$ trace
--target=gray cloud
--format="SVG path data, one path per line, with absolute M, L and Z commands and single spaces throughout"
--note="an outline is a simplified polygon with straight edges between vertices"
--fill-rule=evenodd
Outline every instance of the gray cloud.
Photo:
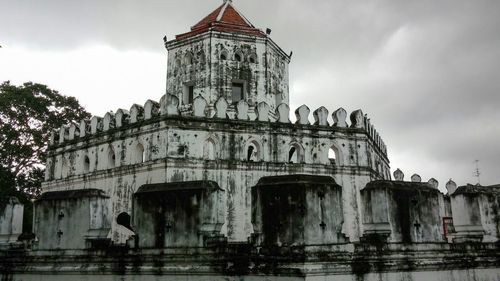
M 256 0 L 252 1 L 234 0 L 235 4 L 257 27 L 273 29 L 272 38 L 287 51 L 293 50 L 294 54 L 291 65 L 291 104 L 296 105 L 306 103 L 312 108 L 324 105 L 332 111 L 341 106 L 351 110 L 361 108 L 368 114 L 388 145 L 391 158 L 396 159 L 392 167 L 400 166 L 410 173 L 419 172 L 428 177 L 436 177 L 442 182 L 453 176 L 460 184 L 472 181 L 473 161 L 480 158 L 483 174 L 483 183 L 500 183 L 500 149 L 498 143 L 500 136 L 500 33 L 499 0 L 409 1 L 384 0 L 374 1 L 318 1 L 281 0 L 275 1 Z M 36 1 L 20 0 L 1 5 L 0 16 L 2 23 L 0 38 L 2 44 L 20 44 L 29 48 L 53 50 L 64 50 L 96 42 L 127 50 L 141 49 L 165 54 L 161 39 L 165 33 L 169 38 L 186 31 L 223 1 L 95 1 Z

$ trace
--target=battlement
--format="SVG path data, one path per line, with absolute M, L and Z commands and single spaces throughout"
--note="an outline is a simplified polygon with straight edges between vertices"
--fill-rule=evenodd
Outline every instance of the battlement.
M 242 100 L 234 104 L 229 104 L 225 98 L 219 98 L 213 106 L 214 110 L 210 110 L 211 106 L 201 95 L 194 99 L 192 106 L 186 107 L 180 105 L 178 97 L 166 93 L 159 102 L 147 100 L 144 106 L 133 104 L 129 110 L 119 109 L 115 113 L 111 112 L 106 113 L 104 117 L 94 116 L 90 119 L 81 120 L 79 124 L 75 123 L 64 125 L 58 130 L 52 132 L 49 144 L 50 147 L 59 147 L 76 140 L 86 138 L 121 129 L 131 125 L 140 126 L 165 117 L 188 120 L 200 118 L 218 120 L 250 121 L 283 124 L 289 124 L 301 130 L 306 127 L 322 129 L 352 129 L 364 131 L 383 155 L 387 157 L 387 147 L 368 117 L 360 110 L 353 111 L 349 116 L 350 125 L 347 120 L 347 111 L 341 107 L 332 113 L 333 125 L 328 121 L 329 110 L 322 106 L 313 111 L 314 122 L 310 123 L 309 116 L 311 112 L 309 106 L 303 105 L 295 110 L 296 122 L 292 123 L 290 119 L 290 107 L 282 102 L 273 113 L 266 102 L 259 103 L 255 107 L 251 107 L 246 101 Z

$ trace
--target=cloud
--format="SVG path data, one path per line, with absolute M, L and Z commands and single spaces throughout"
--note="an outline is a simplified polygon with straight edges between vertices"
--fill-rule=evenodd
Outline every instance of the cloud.
M 272 37 L 286 52 L 293 50 L 294 54 L 290 68 L 291 108 L 306 104 L 313 110 L 323 105 L 332 111 L 341 106 L 351 111 L 360 108 L 369 115 L 388 146 L 393 169 L 399 167 L 406 171 L 408 177 L 417 172 L 425 178 L 436 177 L 443 185 L 451 176 L 460 184 L 473 181 L 474 160 L 481 159 L 482 183 L 491 184 L 500 182 L 500 150 L 497 143 L 500 138 L 500 114 L 497 109 L 500 105 L 500 36 L 498 32 L 500 1 L 490 0 L 397 1 L 393 0 L 365 1 L 338 0 L 334 1 L 266 0 L 244 1 L 233 2 L 257 27 L 273 29 Z M 158 99 L 165 89 L 166 55 L 161 38 L 166 34 L 169 38 L 186 31 L 199 20 L 219 5 L 222 1 L 95 1 L 23 1 L 10 2 L 8 9 L 0 9 L 0 17 L 5 28 L 0 29 L 0 43 L 5 47 L 0 50 L 0 79 L 11 79 L 18 82 L 30 80 L 48 84 L 66 94 L 76 95 L 95 115 L 121 107 L 128 108 L 133 102 L 142 103 L 149 98 Z
M 0 81 L 10 80 L 14 83 L 20 84 L 26 81 L 33 81 L 43 83 L 63 94 L 75 96 L 86 109 L 94 114 L 102 116 L 109 111 L 116 111 L 119 107 L 127 109 L 134 103 L 144 104 L 147 99 L 158 99 L 165 93 L 166 66 L 165 65 L 166 55 L 147 51 L 124 51 L 101 45 L 90 45 L 75 49 L 63 51 L 45 51 L 16 47 L 0 49 L 0 65 L 6 66 L 0 68 Z

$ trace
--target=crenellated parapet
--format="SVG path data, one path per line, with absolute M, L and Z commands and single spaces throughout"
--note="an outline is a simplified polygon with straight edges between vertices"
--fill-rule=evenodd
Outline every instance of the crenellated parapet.
M 244 99 L 234 103 L 222 97 L 209 102 L 202 96 L 196 96 L 187 109 L 176 95 L 165 94 L 159 101 L 148 100 L 143 104 L 134 104 L 128 109 L 121 109 L 75 123 L 68 124 L 53 132 L 47 158 L 45 181 L 43 188 L 46 193 L 64 190 L 81 190 L 92 188 L 104 191 L 115 204 L 112 211 L 113 216 L 130 211 L 132 199 L 131 194 L 144 184 L 157 183 L 211 181 L 216 182 L 227 192 L 229 198 L 245 198 L 245 189 L 255 185 L 261 177 L 303 174 L 331 177 L 344 185 L 342 194 L 352 199 L 357 189 L 352 186 L 364 186 L 368 181 L 390 179 L 390 168 L 386 149 L 380 137 L 361 110 L 348 113 L 343 107 L 332 111 L 323 106 L 313 110 L 304 104 L 292 110 L 287 103 L 281 103 L 275 108 L 264 102 L 249 103 Z M 227 214 L 227 224 L 237 232 L 228 232 L 229 240 L 236 241 L 246 240 L 251 230 L 249 212 L 236 211 L 238 220 Z M 330 222 L 325 218 L 324 223 L 334 228 L 323 238 L 331 242 L 331 235 L 342 238 L 344 234 L 355 240 L 359 232 L 356 222 L 349 221 L 342 225 Z M 127 235 L 113 222 L 111 226 L 115 243 L 120 243 Z M 242 210 L 249 210 L 249 200 L 234 199 L 234 203 Z M 345 204 L 345 212 L 350 215 L 356 213 L 354 206 Z M 357 175 L 353 184 L 352 175 Z M 291 112 L 296 118 L 290 118 Z
M 241 100 L 237 103 L 231 104 L 224 98 L 220 98 L 213 104 L 214 110 L 209 110 L 210 104 L 201 96 L 195 97 L 191 110 L 181 110 L 181 106 L 177 96 L 166 94 L 157 102 L 148 99 L 144 105 L 133 104 L 129 110 L 119 109 L 114 113 L 109 111 L 104 117 L 94 116 L 87 120 L 82 120 L 78 123 L 67 124 L 52 133 L 50 140 L 50 146 L 62 146 L 66 143 L 81 139 L 104 134 L 111 131 L 121 129 L 130 125 L 140 126 L 162 118 L 190 119 L 195 118 L 203 118 L 207 120 L 250 121 L 292 125 L 302 130 L 305 126 L 317 127 L 319 129 L 350 129 L 364 132 L 383 155 L 387 156 L 387 147 L 367 116 L 360 110 L 353 111 L 348 118 L 348 112 L 342 108 L 335 110 L 331 115 L 333 123 L 329 122 L 329 110 L 322 106 L 312 112 L 314 123 L 310 121 L 311 110 L 308 106 L 302 105 L 295 110 L 296 120 L 293 124 L 290 118 L 290 107 L 283 102 L 273 112 L 267 102 L 261 102 L 252 107 L 245 100 Z
M 422 182 L 422 178 L 418 174 L 414 174 L 409 182 L 404 180 L 404 173 L 398 168 L 393 175 L 395 180 L 389 181 L 390 180 L 373 181 L 367 184 L 360 192 L 363 204 L 363 227 L 364 239 L 369 240 L 387 240 L 391 242 L 401 243 L 430 242 L 440 242 L 444 240 L 447 232 L 443 233 L 443 218 L 446 218 L 444 195 L 438 189 L 439 184 L 437 180 L 432 178 L 426 182 Z

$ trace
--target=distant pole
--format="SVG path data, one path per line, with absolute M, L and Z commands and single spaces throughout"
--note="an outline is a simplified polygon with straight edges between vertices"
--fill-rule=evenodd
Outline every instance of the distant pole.
M 476 166 L 473 175 L 478 178 L 477 179 L 479 185 L 481 184 L 480 181 L 480 177 L 481 173 L 479 167 L 479 160 L 474 160 Z

